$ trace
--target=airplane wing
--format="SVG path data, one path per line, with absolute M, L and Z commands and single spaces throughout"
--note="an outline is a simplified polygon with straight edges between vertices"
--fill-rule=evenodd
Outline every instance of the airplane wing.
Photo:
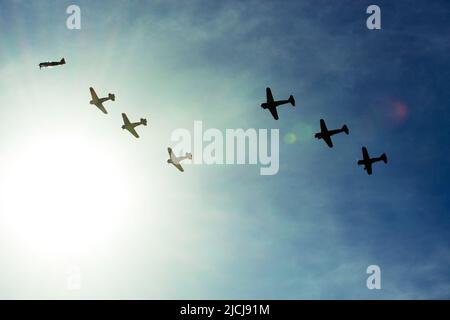
M 184 172 L 184 171 L 183 167 L 179 164 L 174 164 L 173 162 L 173 164 L 179 171 Z
M 370 162 L 366 162 L 365 164 L 365 168 L 368 174 L 371 175 L 372 173 L 372 163 Z
M 273 108 L 268 108 L 272 115 L 275 120 L 278 120 L 279 119 L 276 107 L 271 107 Z
M 362 147 L 362 149 L 363 157 L 366 162 L 370 162 L 370 157 L 369 155 L 366 147 Z
M 266 88 L 266 96 L 267 102 L 272 102 L 274 101 L 272 93 L 270 88 Z
M 95 91 L 92 87 L 88 88 L 90 89 L 91 96 L 93 101 L 98 101 L 99 99 Z
M 101 110 L 104 114 L 107 114 L 107 111 L 101 102 L 99 102 L 94 105 Z
M 364 165 L 367 172 L 370 176 L 372 173 L 372 163 L 366 147 L 362 147 L 362 151 L 364 160 Z
M 325 121 L 322 119 L 320 119 L 320 123 L 321 135 L 322 138 L 331 149 L 333 147 L 333 143 L 332 142 L 331 137 L 328 133 L 328 130 Z
M 175 156 L 172 149 L 169 147 L 168 149 L 169 157 L 172 161 L 174 161 L 172 160 L 176 157 Z
M 331 149 L 333 146 L 333 144 L 330 136 L 328 135 L 326 135 L 322 134 L 322 138 Z
M 90 87 L 90 91 L 92 99 L 92 101 L 97 108 L 101 110 L 104 114 L 107 114 L 107 111 L 98 97 L 95 91 L 92 87 Z
M 125 126 L 129 126 L 130 124 L 130 122 L 126 114 L 124 113 L 122 113 L 123 123 L 124 121 Z
M 320 126 L 322 133 L 325 132 L 329 131 L 328 130 L 324 120 L 322 119 L 320 119 Z
M 131 134 L 137 138 L 139 138 L 139 136 L 135 129 L 134 128 L 131 124 L 126 114 L 124 113 L 122 113 L 122 116 L 124 124 L 124 128 L 128 130 Z
M 126 128 L 134 137 L 139 138 L 139 136 L 135 129 L 131 127 L 126 127 Z

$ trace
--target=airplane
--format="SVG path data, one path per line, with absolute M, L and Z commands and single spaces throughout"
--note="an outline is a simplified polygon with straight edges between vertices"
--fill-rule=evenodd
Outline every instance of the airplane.
M 131 134 L 137 138 L 139 138 L 139 136 L 134 128 L 140 125 L 142 125 L 146 126 L 147 124 L 147 120 L 142 118 L 141 118 L 139 122 L 131 123 L 125 113 L 122 113 L 122 116 L 124 124 L 122 127 L 122 129 L 124 129 L 128 130 Z
M 266 102 L 261 104 L 262 109 L 269 109 L 274 119 L 277 120 L 279 119 L 277 111 L 277 107 L 284 104 L 291 103 L 292 106 L 295 107 L 295 101 L 294 96 L 290 95 L 289 99 L 286 100 L 274 101 L 272 93 L 270 88 L 266 88 Z
M 345 124 L 341 129 L 332 130 L 328 130 L 324 120 L 320 118 L 320 122 L 321 132 L 315 134 L 315 138 L 319 139 L 323 139 L 330 148 L 334 147 L 331 138 L 331 136 L 343 132 L 345 132 L 348 136 L 349 132 L 348 128 Z
M 366 147 L 362 147 L 363 159 L 358 161 L 358 165 L 364 165 L 364 168 L 370 176 L 372 173 L 372 164 L 379 161 L 384 161 L 382 162 L 387 163 L 387 157 L 385 153 L 383 153 L 380 157 L 370 158 Z
M 186 159 L 192 159 L 192 154 L 187 152 L 185 156 L 177 157 L 174 154 L 171 148 L 169 146 L 168 150 L 169 156 L 170 157 L 167 161 L 167 163 L 169 163 L 173 164 L 176 168 L 182 172 L 184 172 L 184 170 L 182 166 L 181 167 L 180 162 Z
M 40 69 L 44 67 L 51 67 L 55 66 L 62 65 L 66 64 L 65 59 L 63 58 L 58 62 L 59 61 L 53 62 L 43 62 L 39 64 L 39 67 Z
M 115 101 L 115 95 L 110 93 L 109 92 L 108 97 L 102 98 L 98 98 L 98 97 L 95 91 L 92 87 L 89 87 L 92 99 L 90 102 L 91 105 L 95 105 L 98 108 L 105 114 L 107 114 L 108 113 L 106 109 L 103 105 L 103 103 L 109 100 L 114 101 Z

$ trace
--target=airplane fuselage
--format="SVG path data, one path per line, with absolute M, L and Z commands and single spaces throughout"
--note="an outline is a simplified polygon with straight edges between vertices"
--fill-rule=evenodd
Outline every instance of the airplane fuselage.
M 189 158 L 188 156 L 183 156 L 179 157 L 174 157 L 170 160 L 175 164 L 179 164 L 182 161 L 186 159 L 190 159 Z
M 382 161 L 386 162 L 384 156 L 379 156 L 381 157 L 376 157 L 367 159 L 359 160 L 358 163 L 360 165 L 370 165 L 376 162 L 378 162 Z
M 124 125 L 123 124 L 122 129 L 133 129 L 138 126 L 140 125 L 144 125 L 144 124 L 141 120 L 141 122 L 129 123 L 128 125 Z
M 101 98 L 97 100 L 92 100 L 91 99 L 90 104 L 94 105 L 101 104 L 109 100 L 113 100 L 109 97 L 104 97 L 106 98 Z
M 288 100 L 278 100 L 280 101 L 266 102 L 261 104 L 262 109 L 275 108 L 281 105 L 286 104 L 291 102 Z
M 47 67 L 51 67 L 56 66 L 63 65 L 65 64 L 65 60 L 63 58 L 61 61 L 49 62 L 43 62 L 39 64 L 39 68 Z
M 372 158 L 369 160 L 372 164 L 376 162 L 382 161 L 384 160 L 383 157 L 374 157 L 376 158 Z
M 321 133 L 316 133 L 315 136 L 318 139 L 323 139 L 323 137 L 330 137 L 336 134 L 337 134 L 341 133 L 345 131 L 344 129 L 337 129 L 335 130 L 330 130 L 319 132 Z

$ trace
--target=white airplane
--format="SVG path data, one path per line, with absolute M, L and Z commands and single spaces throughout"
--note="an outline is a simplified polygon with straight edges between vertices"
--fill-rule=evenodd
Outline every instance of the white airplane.
M 109 100 L 114 101 L 115 101 L 115 95 L 110 93 L 109 92 L 108 97 L 103 98 L 99 98 L 96 93 L 94 89 L 91 87 L 90 86 L 90 91 L 92 98 L 92 99 L 90 102 L 91 105 L 95 105 L 98 108 L 105 114 L 107 114 L 107 110 L 106 109 L 103 105 L 103 103 Z
M 122 116 L 124 124 L 122 127 L 122 129 L 124 129 L 128 130 L 131 134 L 137 138 L 139 138 L 139 136 L 135 129 L 136 126 L 142 125 L 147 126 L 147 120 L 143 118 L 141 118 L 139 122 L 131 123 L 125 113 L 122 113 Z
M 167 161 L 167 163 L 169 163 L 173 164 L 176 168 L 182 172 L 184 172 L 184 170 L 182 166 L 181 167 L 180 162 L 186 159 L 192 159 L 192 154 L 187 152 L 185 156 L 177 157 L 174 154 L 171 148 L 169 146 L 168 150 L 169 156 L 170 157 Z

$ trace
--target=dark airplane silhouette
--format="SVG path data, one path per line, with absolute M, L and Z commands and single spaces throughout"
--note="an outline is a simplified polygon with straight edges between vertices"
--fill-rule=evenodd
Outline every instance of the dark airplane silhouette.
M 340 129 L 332 130 L 328 130 L 324 120 L 320 118 L 320 122 L 321 132 L 315 134 L 315 138 L 324 140 L 331 149 L 333 145 L 331 138 L 333 135 L 344 132 L 348 135 L 349 133 L 348 127 L 345 125 Z
M 122 129 L 127 130 L 131 133 L 134 137 L 139 138 L 139 136 L 135 129 L 137 126 L 142 125 L 147 126 L 147 120 L 143 118 L 141 118 L 139 122 L 131 123 L 125 113 L 122 113 L 122 117 L 123 119 L 124 125 L 122 125 Z
M 372 173 L 372 164 L 376 162 L 382 161 L 385 163 L 387 163 L 387 157 L 385 153 L 383 153 L 380 157 L 370 158 L 366 147 L 362 147 L 363 159 L 358 161 L 358 165 L 364 165 L 364 168 L 370 176 Z
M 295 100 L 293 96 L 291 94 L 288 100 L 286 100 L 274 101 L 272 93 L 270 88 L 266 88 L 266 102 L 261 104 L 262 109 L 269 109 L 274 119 L 277 120 L 279 119 L 277 111 L 277 107 L 284 104 L 290 103 L 294 108 L 295 104 Z
M 66 63 L 64 58 L 63 58 L 58 62 L 59 61 L 55 62 L 43 62 L 39 64 L 39 68 L 41 69 L 43 67 L 51 67 L 60 65 L 64 65 Z

